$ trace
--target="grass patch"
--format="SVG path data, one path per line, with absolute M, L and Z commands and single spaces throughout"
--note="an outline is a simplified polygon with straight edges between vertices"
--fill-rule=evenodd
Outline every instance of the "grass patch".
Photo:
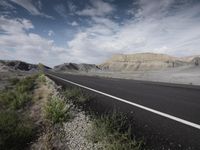
M 40 74 L 38 78 L 38 80 L 42 83 L 46 83 L 46 78 L 44 74 Z
M 37 76 L 29 76 L 31 77 L 27 77 L 19 81 L 16 85 L 15 91 L 16 90 L 18 92 L 29 92 L 33 90 L 35 85 L 35 78 L 36 80 Z
M 7 150 L 9 149 L 16 150 L 25 148 L 27 145 L 32 139 L 34 135 L 34 128 L 33 123 L 29 120 L 23 118 L 25 117 L 18 116 L 15 112 L 9 111 L 2 112 L 4 111 L 0 112 L 0 145 L 1 149 Z
M 63 101 L 57 97 L 53 96 L 52 96 L 47 103 L 45 107 L 45 117 L 49 120 L 54 124 L 56 123 L 60 123 L 69 119 L 70 119 L 71 115 L 70 113 L 70 109 L 68 105 Z
M 13 87 L 0 91 L 0 149 L 11 150 L 25 149 L 25 148 L 30 141 L 31 141 L 35 134 L 34 130 L 35 128 L 34 123 L 26 118 L 23 114 L 22 116 L 22 111 L 15 111 L 19 109 L 23 110 L 27 103 L 31 101 L 32 92 L 34 88 L 35 84 L 35 80 L 37 76 L 31 76 L 20 80 L 16 78 L 10 79 L 10 82 L 12 86 Z
M 131 122 L 132 121 L 128 120 L 127 116 L 121 113 L 117 113 L 117 111 L 115 111 L 109 114 L 105 114 L 100 116 L 92 115 L 92 128 L 90 133 L 87 138 L 94 143 L 98 143 L 99 142 L 103 144 L 103 149 L 110 150 L 140 150 L 143 144 L 142 140 L 140 141 L 136 140 L 134 136 L 132 135 Z M 73 102 L 75 105 L 78 104 L 82 105 L 88 102 L 91 98 L 88 94 L 84 93 L 84 91 L 79 88 L 69 88 L 71 89 L 66 89 L 64 92 L 64 96 L 69 100 Z
M 0 103 L 4 109 L 19 109 L 24 108 L 27 102 L 31 101 L 32 90 L 34 89 L 36 76 L 31 76 L 33 77 L 27 77 L 23 79 L 20 80 L 14 79 L 10 82 L 13 82 L 10 84 L 16 85 L 11 89 L 6 89 L 1 91 L 0 94 Z
M 140 150 L 142 145 L 142 141 L 137 141 L 131 134 L 131 127 L 130 127 L 126 117 L 121 113 L 114 112 L 110 115 L 111 114 L 102 115 L 93 119 L 91 132 L 88 137 L 89 139 L 90 140 L 95 143 L 99 142 L 103 143 L 103 145 L 104 149 L 111 150 Z
M 0 103 L 6 110 L 6 108 L 8 109 L 12 109 L 16 110 L 17 109 L 24 108 L 27 102 L 31 101 L 31 97 L 29 93 L 25 92 L 20 92 L 12 90 L 10 91 L 2 91 L 0 94 Z
M 9 79 L 9 82 L 12 84 L 10 85 L 15 85 L 21 80 L 18 78 L 13 78 Z
M 82 91 L 80 88 L 69 88 L 65 90 L 64 93 L 63 93 L 66 98 L 76 104 L 83 104 L 91 100 L 91 96 L 90 96 Z

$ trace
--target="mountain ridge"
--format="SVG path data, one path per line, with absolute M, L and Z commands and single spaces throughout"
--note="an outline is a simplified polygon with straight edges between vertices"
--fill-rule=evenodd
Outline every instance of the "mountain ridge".
M 39 70 L 39 65 L 37 64 L 33 64 L 18 60 L 0 60 L 0 71 L 12 71 L 16 70 L 23 71 L 34 71 Z M 50 67 L 43 65 L 45 69 L 51 69 Z
M 198 66 L 200 61 L 200 57 L 199 55 L 195 56 L 181 57 L 176 57 L 165 54 L 151 53 L 138 53 L 134 54 L 120 54 L 114 55 L 109 59 L 105 62 L 99 65 L 102 70 L 115 71 L 141 71 L 156 70 L 160 70 L 169 68 L 173 68 L 188 65 L 194 65 Z

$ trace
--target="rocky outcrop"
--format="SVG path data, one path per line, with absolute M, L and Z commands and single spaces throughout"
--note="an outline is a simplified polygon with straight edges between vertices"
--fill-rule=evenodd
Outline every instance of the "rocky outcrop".
M 194 57 L 191 61 L 191 63 L 195 65 L 196 66 L 200 66 L 200 57 Z
M 13 70 L 28 71 L 34 71 L 39 69 L 39 66 L 35 64 L 32 64 L 21 61 L 15 60 L 0 60 L 0 70 L 2 71 Z M 50 69 L 50 67 L 44 66 L 45 67 L 43 68 Z
M 54 71 L 60 71 L 65 72 L 63 71 L 76 72 L 87 72 L 96 71 L 100 69 L 99 67 L 94 64 L 86 64 L 82 63 L 80 64 L 72 63 L 65 63 L 54 67 Z
M 185 58 L 179 58 L 163 54 L 147 53 L 137 53 L 139 54 L 119 55 L 115 55 L 110 59 L 104 63 L 98 66 L 103 70 L 114 71 L 138 71 L 158 70 L 166 69 L 169 68 L 173 68 L 188 65 L 190 64 L 199 65 L 199 59 L 200 57 L 196 58 L 192 57 L 192 58 L 186 60 Z

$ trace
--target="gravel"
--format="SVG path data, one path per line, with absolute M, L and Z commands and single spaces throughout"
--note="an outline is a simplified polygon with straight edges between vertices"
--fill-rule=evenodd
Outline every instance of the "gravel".
M 70 107 L 71 107 L 72 119 L 66 122 L 63 122 L 62 125 L 55 129 L 55 125 L 54 128 L 54 133 L 56 130 L 56 134 L 59 135 L 61 142 L 57 141 L 53 143 L 59 143 L 60 146 L 58 147 L 63 147 L 64 144 L 66 148 L 66 149 L 73 150 L 95 150 L 102 149 L 101 144 L 99 143 L 93 143 L 87 139 L 87 137 L 91 131 L 92 122 L 90 118 L 85 113 L 85 112 L 75 107 L 72 103 L 68 102 L 67 102 Z M 59 90 L 60 92 L 61 87 L 56 85 L 55 82 L 54 82 L 48 78 L 47 81 L 47 83 L 50 87 L 51 89 L 53 86 L 53 93 L 61 98 L 62 100 L 67 101 L 60 93 Z

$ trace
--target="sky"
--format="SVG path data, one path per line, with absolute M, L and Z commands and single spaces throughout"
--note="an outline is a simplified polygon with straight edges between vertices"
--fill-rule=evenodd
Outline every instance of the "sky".
M 162 53 L 180 57 L 200 54 L 200 0 L 0 0 L 0 59 L 19 60 L 25 61 L 31 63 L 42 63 L 51 67 L 59 64 L 68 62 L 100 64 L 115 54 L 128 54 L 148 52 L 158 53 Z

